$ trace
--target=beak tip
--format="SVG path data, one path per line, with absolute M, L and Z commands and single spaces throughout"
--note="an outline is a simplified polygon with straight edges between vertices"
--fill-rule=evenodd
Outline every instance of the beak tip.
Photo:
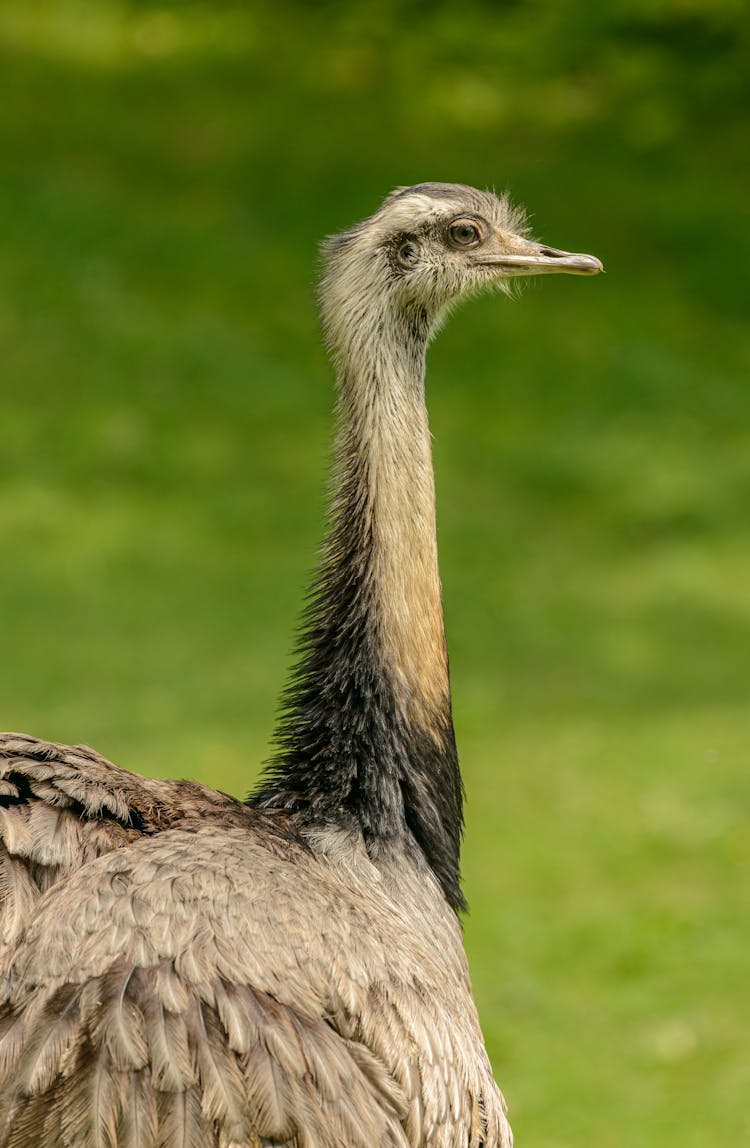
M 604 271 L 603 263 L 597 257 L 590 255 L 577 256 L 580 270 L 585 274 L 592 275 L 598 274 Z

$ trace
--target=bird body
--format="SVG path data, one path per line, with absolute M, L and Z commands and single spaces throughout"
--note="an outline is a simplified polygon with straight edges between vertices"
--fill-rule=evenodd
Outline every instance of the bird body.
M 525 237 L 519 217 L 505 200 L 458 185 L 427 184 L 394 192 L 370 219 L 329 242 L 320 308 L 338 382 L 336 468 L 329 531 L 305 621 L 298 663 L 284 699 L 275 758 L 247 803 L 193 783 L 155 781 L 118 769 L 93 752 L 10 734 L 0 737 L 0 1148 L 210 1148 L 373 1148 L 509 1148 L 512 1140 L 501 1093 L 493 1080 L 474 1004 L 458 918 L 462 788 L 454 740 L 437 560 L 433 476 L 424 391 L 424 362 L 428 342 L 450 305 L 471 291 L 542 269 L 594 273 L 599 261 L 542 247 Z
M 4 863 L 17 871 L 3 878 L 5 943 L 0 952 L 0 1079 L 6 1080 L 0 1099 L 0 1144 L 101 1144 L 182 1145 L 167 1137 L 176 1102 L 188 1110 L 196 1144 L 413 1145 L 453 1145 L 471 1129 L 469 1145 L 506 1143 L 504 1110 L 483 1048 L 457 917 L 424 859 L 371 859 L 360 836 L 331 828 L 301 836 L 283 819 L 193 785 L 138 778 L 89 752 L 6 735 L 0 742 L 0 776 L 30 797 L 2 810 Z

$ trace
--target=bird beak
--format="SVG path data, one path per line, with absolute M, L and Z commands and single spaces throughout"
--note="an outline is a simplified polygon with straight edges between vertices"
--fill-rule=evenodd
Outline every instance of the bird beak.
M 518 237 L 516 250 L 512 253 L 498 255 L 477 261 L 484 265 L 494 267 L 506 276 L 512 276 L 561 273 L 584 275 L 594 275 L 604 270 L 600 260 L 592 255 L 568 252 L 552 248 L 545 245 Z

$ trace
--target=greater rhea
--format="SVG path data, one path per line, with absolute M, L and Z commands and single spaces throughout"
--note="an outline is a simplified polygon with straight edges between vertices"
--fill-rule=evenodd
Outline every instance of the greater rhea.
M 452 304 L 482 288 L 506 287 L 512 277 L 555 272 L 591 275 L 602 269 L 595 257 L 558 251 L 527 238 L 522 215 L 505 199 L 461 185 L 429 183 L 394 191 L 371 217 L 326 244 L 320 308 L 338 385 L 335 480 L 329 532 L 307 616 L 299 663 L 284 698 L 275 759 L 247 803 L 194 783 L 155 781 L 117 768 L 89 749 L 56 745 L 13 733 L 0 737 L 0 1147 L 5 1148 L 257 1148 L 265 1144 L 303 1148 L 509 1148 L 512 1136 L 479 1030 L 457 913 L 463 906 L 459 875 L 463 790 L 455 748 L 437 561 L 433 478 L 424 386 L 426 345 Z

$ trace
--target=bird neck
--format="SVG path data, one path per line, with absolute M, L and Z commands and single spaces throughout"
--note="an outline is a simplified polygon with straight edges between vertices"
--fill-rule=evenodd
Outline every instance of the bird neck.
M 338 387 L 334 493 L 323 559 L 307 612 L 299 662 L 286 693 L 277 739 L 278 752 L 254 801 L 294 811 L 314 823 L 357 824 L 373 855 L 393 847 L 420 848 L 440 881 L 449 902 L 457 908 L 463 905 L 459 882 L 459 853 L 462 823 L 462 786 L 455 747 L 436 543 L 434 481 L 424 387 L 425 355 L 429 332 L 427 317 L 416 310 L 390 319 L 360 317 L 352 337 L 334 342 Z

